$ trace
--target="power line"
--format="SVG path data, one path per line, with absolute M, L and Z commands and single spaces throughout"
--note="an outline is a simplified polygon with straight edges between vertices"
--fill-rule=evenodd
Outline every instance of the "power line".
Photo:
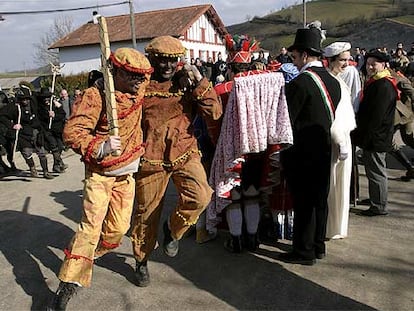
M 98 5 L 85 7 L 71 8 L 65 9 L 45 10 L 24 11 L 22 11 L 0 12 L 0 16 L 3 15 L 13 15 L 34 14 L 38 14 L 53 13 L 71 11 L 82 10 L 99 8 L 104 7 L 115 6 L 125 4 L 130 2 L 126 1 L 122 1 L 124 2 L 119 2 L 115 3 Z

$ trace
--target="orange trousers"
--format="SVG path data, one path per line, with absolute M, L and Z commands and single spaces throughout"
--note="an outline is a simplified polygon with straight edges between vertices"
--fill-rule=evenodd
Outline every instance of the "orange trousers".
M 171 171 L 143 172 L 138 172 L 136 180 L 136 209 L 133 218 L 132 225 L 131 238 L 133 249 L 135 259 L 140 262 L 147 260 L 156 244 L 158 232 L 158 228 L 163 205 L 163 198 L 167 188 L 170 177 L 171 178 L 177 190 L 179 198 L 177 206 L 170 216 L 170 222 L 171 234 L 173 238 L 179 240 L 189 228 L 197 222 L 199 216 L 205 209 L 210 201 L 213 192 L 207 181 L 205 170 L 199 159 L 193 158 Z
M 85 176 L 83 195 L 83 213 L 82 218 L 77 230 L 68 247 L 65 251 L 65 258 L 60 270 L 59 277 L 61 281 L 80 284 L 82 286 L 89 287 L 91 282 L 94 258 L 101 256 L 106 253 L 119 246 L 123 237 L 129 228 L 135 193 L 135 180 L 132 175 L 128 175 L 113 177 L 105 176 L 92 172 L 86 171 Z

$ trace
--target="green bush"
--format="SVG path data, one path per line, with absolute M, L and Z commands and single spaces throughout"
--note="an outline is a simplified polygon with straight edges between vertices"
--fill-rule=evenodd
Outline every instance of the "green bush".
M 87 89 L 88 76 L 88 72 L 84 72 L 79 74 L 67 76 L 57 76 L 55 82 L 55 88 L 54 93 L 55 95 L 59 94 L 62 89 L 66 89 L 71 97 L 75 89 L 78 88 L 82 90 Z M 52 85 L 52 81 L 53 77 L 49 76 L 41 81 L 41 87 L 48 87 L 51 89 Z

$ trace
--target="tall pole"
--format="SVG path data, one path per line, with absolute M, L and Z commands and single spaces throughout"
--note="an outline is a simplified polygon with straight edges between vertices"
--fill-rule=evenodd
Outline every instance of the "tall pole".
M 306 22 L 306 0 L 303 0 L 303 27 L 305 28 L 307 23 Z
M 130 16 L 131 31 L 132 37 L 132 44 L 134 49 L 137 49 L 136 37 L 135 26 L 134 9 L 133 4 L 133 0 L 129 0 Z

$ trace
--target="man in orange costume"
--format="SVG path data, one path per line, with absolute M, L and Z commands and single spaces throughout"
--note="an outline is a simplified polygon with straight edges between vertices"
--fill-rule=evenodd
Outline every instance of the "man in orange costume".
M 64 129 L 64 137 L 65 143 L 82 156 L 82 160 L 85 164 L 85 174 L 82 218 L 77 231 L 65 252 L 65 258 L 59 274 L 60 284 L 52 303 L 47 310 L 65 310 L 67 303 L 80 286 L 89 287 L 91 283 L 93 263 L 95 258 L 99 257 L 117 247 L 130 226 L 130 220 L 133 207 L 135 188 L 135 180 L 132 175 L 138 170 L 140 158 L 143 154 L 141 121 L 142 117 L 142 104 L 145 88 L 148 84 L 153 69 L 145 56 L 132 48 L 120 48 L 110 55 L 110 60 L 112 64 L 119 126 L 119 136 L 110 135 L 103 91 L 99 86 L 104 83 L 98 83 L 84 91 Z M 119 157 L 111 154 L 117 150 L 121 151 Z
M 147 264 L 148 258 L 156 244 L 159 222 L 162 210 L 162 199 L 165 193 L 170 177 L 175 184 L 179 198 L 177 206 L 163 226 L 164 233 L 163 250 L 170 257 L 176 256 L 178 252 L 178 241 L 190 227 L 196 223 L 199 216 L 204 210 L 210 201 L 213 192 L 208 183 L 205 170 L 201 162 L 201 158 L 193 128 L 193 121 L 196 114 L 201 115 L 209 123 L 219 119 L 222 113 L 222 107 L 211 84 L 207 79 L 202 77 L 198 70 L 189 64 L 185 64 L 179 71 L 177 67 L 179 57 L 185 56 L 185 49 L 180 40 L 169 36 L 162 36 L 154 39 L 147 45 L 146 50 L 149 59 L 154 69 L 150 84 L 146 91 L 143 107 L 143 122 L 144 140 L 146 144 L 146 151 L 141 160 L 141 167 L 137 177 L 136 197 L 137 209 L 133 219 L 132 238 L 134 255 L 136 262 L 136 277 L 138 286 L 148 286 L 150 281 Z

